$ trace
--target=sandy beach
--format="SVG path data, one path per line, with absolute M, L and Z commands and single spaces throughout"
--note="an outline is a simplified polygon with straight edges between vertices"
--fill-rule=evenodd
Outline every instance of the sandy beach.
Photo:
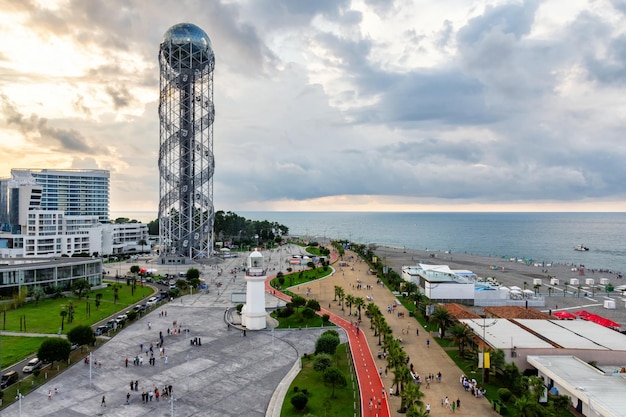
M 400 274 L 402 266 L 413 265 L 420 263 L 448 265 L 452 269 L 471 270 L 480 277 L 495 277 L 502 285 L 523 287 L 525 281 L 532 290 L 533 284 L 533 279 L 542 279 L 542 285 L 539 289 L 540 294 L 546 299 L 546 306 L 540 310 L 545 312 L 586 310 L 618 322 L 626 331 L 626 300 L 619 291 L 608 294 L 604 291 L 596 291 L 593 297 L 584 280 L 591 277 L 598 286 L 601 278 L 608 278 L 610 283 L 615 287 L 626 284 L 626 280 L 618 278 L 616 273 L 608 271 L 584 270 L 584 275 L 578 270 L 573 270 L 578 266 L 562 264 L 540 265 L 528 264 L 503 258 L 482 256 L 464 253 L 448 253 L 437 251 L 417 250 L 380 246 L 376 248 L 375 253 L 394 270 Z M 579 298 L 574 292 L 563 293 L 563 284 L 572 278 L 578 278 L 583 288 Z M 550 282 L 549 276 L 559 278 L 560 286 L 550 296 L 548 289 Z M 617 307 L 613 310 L 603 308 L 604 300 L 609 299 L 614 299 Z M 474 307 L 475 311 L 480 314 L 482 308 Z M 587 290 L 587 298 L 583 295 Z

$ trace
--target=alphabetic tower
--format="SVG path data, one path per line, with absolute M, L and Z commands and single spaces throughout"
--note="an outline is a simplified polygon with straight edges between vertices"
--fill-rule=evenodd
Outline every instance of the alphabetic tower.
M 242 310 L 242 325 L 249 330 L 260 330 L 266 328 L 265 291 L 265 284 L 266 276 L 263 255 L 255 249 L 250 255 L 247 260 L 246 277 L 247 286 L 246 295 L 246 303 Z
M 160 258 L 162 263 L 180 263 L 190 259 L 206 258 L 212 255 L 214 214 L 213 197 L 213 176 L 214 172 L 213 135 L 214 110 L 213 99 L 213 74 L 215 59 L 210 40 L 204 31 L 193 24 L 182 23 L 171 27 L 164 35 L 159 51 L 160 79 L 160 98 L 159 102 L 160 132 L 159 168 L 160 178 L 159 226 L 160 242 Z

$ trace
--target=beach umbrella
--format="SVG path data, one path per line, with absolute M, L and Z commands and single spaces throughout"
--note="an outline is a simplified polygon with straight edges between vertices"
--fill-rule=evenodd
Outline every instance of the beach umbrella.
M 517 286 L 511 286 L 510 289 L 513 290 L 517 291 L 521 291 L 521 288 Z
M 527 289 L 523 291 L 523 293 L 531 295 L 534 295 L 534 291 L 532 290 Z
M 512 294 L 522 294 L 522 291 L 518 289 L 513 289 L 509 292 Z

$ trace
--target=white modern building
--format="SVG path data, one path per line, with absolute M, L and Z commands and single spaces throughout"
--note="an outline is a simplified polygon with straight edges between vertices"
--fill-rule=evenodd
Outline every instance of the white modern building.
M 12 169 L 12 178 L 0 180 L 0 190 L 6 198 L 0 200 L 0 222 L 4 224 L 0 230 L 0 258 L 52 257 L 80 255 L 114 255 L 131 252 L 138 252 L 150 249 L 147 225 L 140 223 L 108 224 L 109 184 L 109 172 L 104 170 L 78 170 Z
M 468 270 L 452 270 L 446 265 L 419 264 L 414 266 L 403 266 L 401 270 L 401 276 L 404 281 L 416 283 L 418 290 L 433 301 L 482 306 L 513 306 L 540 307 L 545 305 L 545 299 L 534 294 L 532 290 L 521 291 L 513 290 L 489 280 L 484 281 L 473 272 Z
M 52 294 L 56 286 L 64 291 L 69 290 L 74 280 L 85 279 L 93 286 L 102 285 L 102 261 L 98 258 L 64 258 L 57 259 L 22 259 L 2 260 L 0 267 L 0 297 L 12 297 L 17 293 L 24 291 L 29 294 L 34 286 L 41 286 L 47 294 Z
M 110 174 L 108 170 L 88 169 L 11 169 L 12 182 L 21 184 L 32 183 L 41 186 L 42 193 L 41 198 L 41 208 L 45 210 L 55 210 L 62 211 L 66 214 L 75 216 L 82 215 L 97 216 L 99 221 L 105 223 L 109 221 L 109 182 Z

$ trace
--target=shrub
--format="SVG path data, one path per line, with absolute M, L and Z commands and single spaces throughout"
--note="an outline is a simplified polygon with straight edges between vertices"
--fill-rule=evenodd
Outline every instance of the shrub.
M 308 401 L 308 397 L 303 393 L 299 392 L 292 396 L 292 397 L 290 401 L 296 410 L 302 411 L 305 408 Z
M 328 367 L 332 366 L 332 358 L 330 355 L 323 353 L 317 355 L 313 364 L 313 369 L 316 371 L 321 372 L 325 371 Z
M 324 323 L 328 323 L 330 321 L 330 317 L 329 314 L 323 314 L 322 317 L 322 319 Z
M 507 403 L 511 400 L 513 394 L 512 393 L 508 388 L 499 388 L 497 392 L 499 398 L 502 402 Z
M 137 317 L 137 312 L 133 310 L 132 310 L 127 313 L 128 319 L 129 320 L 135 320 Z
M 298 386 L 294 386 L 293 389 L 293 391 L 297 393 L 299 391 L 299 387 Z
M 332 334 L 325 333 L 317 339 L 315 347 L 315 353 L 317 354 L 322 353 L 326 353 L 333 356 L 340 341 L 339 337 Z

